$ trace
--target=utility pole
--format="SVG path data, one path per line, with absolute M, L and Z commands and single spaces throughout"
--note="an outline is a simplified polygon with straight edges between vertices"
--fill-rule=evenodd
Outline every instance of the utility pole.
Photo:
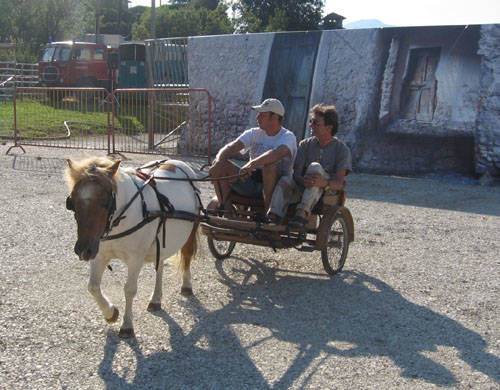
M 150 90 L 148 93 L 148 109 L 149 113 L 148 130 L 148 149 L 153 152 L 154 148 L 154 95 Z M 156 39 L 156 29 L 155 20 L 156 16 L 155 9 L 155 0 L 151 0 L 151 39 Z M 150 72 L 149 76 L 150 82 L 150 88 L 152 88 L 154 84 L 154 74 Z M 150 69 L 154 69 L 151 65 L 150 60 L 149 62 Z M 154 51 L 154 40 L 152 43 Z M 145 51 L 148 52 L 148 50 Z
M 155 6 L 155 0 L 151 0 L 151 37 L 152 39 L 156 39 L 156 25 L 155 21 L 156 17 Z
M 96 44 L 100 43 L 100 20 L 101 4 L 101 0 L 96 0 L 96 4 L 95 15 L 96 18 L 95 23 L 95 38 Z

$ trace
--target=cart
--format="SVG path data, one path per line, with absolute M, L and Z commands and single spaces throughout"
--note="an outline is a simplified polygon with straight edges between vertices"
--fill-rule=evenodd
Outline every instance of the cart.
M 207 218 L 201 223 L 202 233 L 206 235 L 210 251 L 216 259 L 223 259 L 229 257 L 235 248 L 236 243 L 243 243 L 269 247 L 275 250 L 283 248 L 295 248 L 300 251 L 309 252 L 320 251 L 324 269 L 328 274 L 333 275 L 341 271 L 345 263 L 348 252 L 349 245 L 354 239 L 354 224 L 350 211 L 344 206 L 346 198 L 346 192 L 342 190 L 337 192 L 324 194 L 308 218 L 308 222 L 303 229 L 290 229 L 287 224 L 289 218 L 294 215 L 296 205 L 291 205 L 282 224 L 266 223 L 264 217 L 265 213 L 264 200 L 244 197 L 233 192 L 229 195 L 231 202 L 231 211 L 223 211 L 220 207 L 216 196 L 207 205 Z

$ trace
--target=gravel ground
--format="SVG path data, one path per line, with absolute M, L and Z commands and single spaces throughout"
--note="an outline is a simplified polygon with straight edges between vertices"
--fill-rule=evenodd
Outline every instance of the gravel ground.
M 162 311 L 153 315 L 145 310 L 154 284 L 154 268 L 147 264 L 140 275 L 138 295 L 134 303 L 136 340 L 120 340 L 117 335 L 120 324 L 107 325 L 86 289 L 89 265 L 78 260 L 72 250 L 77 233 L 72 215 L 63 208 L 67 190 L 61 174 L 65 156 L 82 156 L 80 151 L 27 148 L 26 155 L 5 155 L 8 145 L 0 146 L 0 220 L 3 231 L 0 244 L 0 387 L 26 389 L 71 388 L 76 389 L 126 388 L 219 389 L 432 388 L 436 387 L 500 389 L 500 243 L 500 189 L 419 179 L 354 174 L 349 177 L 348 206 L 355 219 L 356 241 L 352 242 L 344 272 L 331 278 L 323 271 L 319 253 L 303 253 L 291 249 L 273 253 L 271 249 L 238 244 L 231 258 L 217 262 L 211 257 L 204 237 L 196 260 L 192 267 L 194 296 L 186 299 L 179 294 L 181 282 L 172 267 L 167 267 Z M 102 288 L 123 313 L 125 270 L 120 261 L 112 261 L 113 272 L 106 271 Z M 152 157 L 127 155 L 124 165 L 136 166 Z M 204 202 L 212 196 L 212 190 L 202 185 Z

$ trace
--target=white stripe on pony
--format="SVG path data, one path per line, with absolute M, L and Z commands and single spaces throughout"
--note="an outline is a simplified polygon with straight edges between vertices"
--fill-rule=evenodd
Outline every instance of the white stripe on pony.
M 154 262 L 156 258 L 156 235 L 160 220 L 156 219 L 129 235 L 114 240 L 100 241 L 104 233 L 109 213 L 108 204 L 114 191 L 116 198 L 116 217 L 138 190 L 133 180 L 139 181 L 133 170 L 119 168 L 120 161 L 114 162 L 104 158 L 93 157 L 79 162 L 69 160 L 65 175 L 71 192 L 69 202 L 77 220 L 78 235 L 75 251 L 81 260 L 90 260 L 90 274 L 88 289 L 95 299 L 106 321 L 111 324 L 118 319 L 118 310 L 101 291 L 101 283 L 103 272 L 112 258 L 120 258 L 128 267 L 128 275 L 124 290 L 126 303 L 120 337 L 134 337 L 132 307 L 132 303 L 137 291 L 137 280 L 144 262 Z M 180 251 L 180 262 L 182 274 L 182 295 L 192 295 L 190 264 L 196 252 L 198 223 L 176 219 L 167 219 L 165 226 L 166 232 L 165 248 L 162 247 L 162 236 L 160 228 L 160 260 L 156 276 L 155 287 L 148 308 L 149 312 L 161 309 L 163 265 L 163 261 Z M 156 185 L 159 191 L 168 198 L 176 210 L 182 210 L 198 215 L 200 207 L 199 201 L 191 184 L 186 181 L 157 180 Z M 118 226 L 112 228 L 111 235 L 129 230 L 143 220 L 141 196 L 138 196 L 126 211 Z M 195 179 L 195 174 L 191 168 L 181 161 L 170 160 L 154 172 L 155 177 L 185 177 L 185 173 Z M 160 210 L 158 199 L 151 186 L 147 185 L 143 191 L 148 210 Z

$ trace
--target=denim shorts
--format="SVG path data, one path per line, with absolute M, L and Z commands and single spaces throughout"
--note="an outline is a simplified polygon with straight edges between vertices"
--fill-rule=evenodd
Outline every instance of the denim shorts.
M 235 191 L 238 194 L 242 196 L 259 199 L 263 199 L 263 192 L 262 173 L 261 169 L 256 169 L 249 177 L 242 181 L 238 181 L 231 184 L 231 189 Z

